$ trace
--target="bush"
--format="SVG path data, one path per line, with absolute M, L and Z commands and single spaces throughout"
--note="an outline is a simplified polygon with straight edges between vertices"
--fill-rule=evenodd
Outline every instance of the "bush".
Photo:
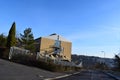
M 8 59 L 9 55 L 9 48 L 0 48 L 0 58 Z
M 72 67 L 68 66 L 58 65 L 53 63 L 53 60 L 49 60 L 46 62 L 41 59 L 37 60 L 36 59 L 34 55 L 34 57 L 31 55 L 26 55 L 18 54 L 20 55 L 17 54 L 13 56 L 11 61 L 26 65 L 40 68 L 51 71 L 56 72 L 61 72 L 74 70 L 78 70 L 81 68 L 76 67 Z

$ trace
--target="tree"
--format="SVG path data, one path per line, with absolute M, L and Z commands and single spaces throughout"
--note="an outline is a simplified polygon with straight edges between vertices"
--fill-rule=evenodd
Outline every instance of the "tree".
M 108 69 L 108 67 L 103 61 L 102 63 L 98 62 L 95 64 L 95 68 L 98 69 Z
M 120 57 L 117 55 L 115 55 L 115 64 L 118 70 L 119 69 L 120 71 Z
M 6 45 L 7 38 L 6 37 L 4 34 L 0 34 L 0 47 L 5 47 Z
M 34 35 L 33 37 L 32 29 L 31 28 L 27 28 L 24 30 L 24 34 L 20 34 L 21 38 L 20 41 L 21 39 L 22 46 L 26 49 L 30 50 L 30 51 L 34 52 L 35 48 L 34 43 Z
M 9 48 L 16 45 L 16 36 L 15 38 L 16 34 L 16 25 L 14 21 L 13 23 L 10 30 L 9 29 L 9 33 L 7 39 L 7 47 Z

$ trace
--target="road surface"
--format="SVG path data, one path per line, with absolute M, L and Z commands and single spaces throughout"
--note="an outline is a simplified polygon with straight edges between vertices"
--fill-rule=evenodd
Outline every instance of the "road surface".
M 18 64 L 4 60 L 0 59 L 0 80 L 47 80 L 54 79 L 57 77 L 57 78 L 59 77 L 59 79 L 56 79 L 57 80 L 116 80 L 111 77 L 103 73 L 98 71 L 88 70 L 81 71 L 77 74 L 69 73 L 59 73 L 51 72 L 44 70 L 34 67 L 25 66 L 25 65 Z M 71 74 L 71 76 L 63 77 L 65 78 L 60 78 L 61 76 L 65 76 L 68 75 Z
M 82 71 L 78 74 L 74 74 L 70 76 L 62 78 L 56 79 L 54 80 L 117 80 L 113 78 L 112 77 L 105 74 L 105 73 L 98 71 L 88 70 L 86 71 Z
M 31 67 L 19 64 L 18 64 L 11 62 L 1 59 L 0 60 L 0 80 L 43 80 L 47 78 L 52 78 L 57 76 L 64 75 L 64 74 L 59 73 L 55 73 L 48 71 L 40 69 L 35 67 Z

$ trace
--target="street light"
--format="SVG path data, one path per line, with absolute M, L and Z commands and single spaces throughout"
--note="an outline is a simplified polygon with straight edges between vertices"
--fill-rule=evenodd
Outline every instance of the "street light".
M 104 55 L 104 59 L 105 57 L 105 51 L 101 51 Z
M 105 68 L 105 51 L 101 51 L 104 55 L 104 70 Z

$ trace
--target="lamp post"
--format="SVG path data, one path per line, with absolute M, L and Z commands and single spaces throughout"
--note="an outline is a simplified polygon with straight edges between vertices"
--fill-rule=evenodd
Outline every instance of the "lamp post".
M 104 55 L 104 70 L 105 68 L 105 51 L 101 51 Z
M 101 51 L 104 55 L 104 59 L 105 57 L 105 51 Z

